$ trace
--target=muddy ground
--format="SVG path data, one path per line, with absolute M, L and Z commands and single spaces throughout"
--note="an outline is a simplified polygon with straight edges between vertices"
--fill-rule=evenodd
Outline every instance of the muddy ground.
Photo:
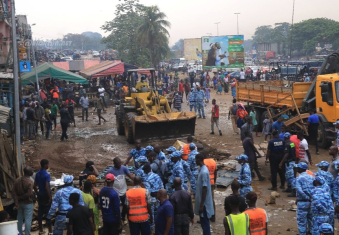
M 73 174 L 76 177 L 85 167 L 86 161 L 91 160 L 95 162 L 96 167 L 100 170 L 104 168 L 108 165 L 112 165 L 112 159 L 118 156 L 123 159 L 127 157 L 129 152 L 134 146 L 127 143 L 124 137 L 117 135 L 115 120 L 114 109 L 111 104 L 107 111 L 103 115 L 108 121 L 100 126 L 96 125 L 98 122 L 96 115 L 91 110 L 88 122 L 81 122 L 81 110 L 76 111 L 76 127 L 70 127 L 68 131 L 69 141 L 60 142 L 61 133 L 60 126 L 51 135 L 51 140 L 40 139 L 36 142 L 25 142 L 23 148 L 26 155 L 27 162 L 37 169 L 39 168 L 39 161 L 43 158 L 49 159 L 52 176 L 58 177 L 63 173 Z M 207 119 L 197 119 L 196 132 L 195 137 L 197 142 L 201 142 L 204 146 L 212 151 L 214 155 L 225 155 L 227 151 L 230 155 L 229 159 L 233 159 L 238 155 L 244 152 L 243 150 L 239 135 L 233 135 L 231 123 L 227 118 L 228 110 L 232 100 L 231 94 L 216 95 L 216 91 L 212 91 L 211 96 L 216 99 L 220 107 L 220 123 L 223 135 L 210 135 L 210 124 L 211 102 L 206 106 Z M 252 183 L 255 192 L 259 194 L 260 198 L 257 206 L 265 209 L 269 217 L 269 234 L 298 234 L 296 220 L 296 212 L 288 210 L 296 198 L 289 198 L 279 189 L 280 196 L 274 205 L 266 204 L 265 201 L 270 195 L 271 191 L 267 190 L 270 185 L 270 181 L 259 182 L 254 179 Z M 224 198 L 230 194 L 230 188 L 218 188 L 215 194 L 215 199 L 217 211 L 216 216 L 216 222 L 211 224 L 211 229 L 214 234 L 224 234 L 224 230 L 222 221 L 224 217 Z M 310 147 L 314 164 L 322 160 L 330 160 L 327 150 L 320 149 L 320 155 L 315 155 L 314 145 Z M 265 166 L 264 159 L 259 159 L 259 164 L 260 170 L 264 176 L 269 177 L 269 166 Z M 143 146 L 157 143 L 164 147 L 164 148 L 173 144 L 176 140 L 169 140 L 160 142 L 153 141 L 149 143 L 143 143 Z M 203 234 L 199 224 L 196 224 L 197 216 L 195 222 L 191 228 L 191 234 Z M 255 137 L 255 143 L 263 143 L 263 137 Z M 188 109 L 185 98 L 183 104 L 184 110 Z M 128 226 L 124 226 L 125 234 L 129 234 Z M 310 168 L 315 172 L 318 169 L 314 166 Z M 33 152 L 32 146 L 36 147 Z

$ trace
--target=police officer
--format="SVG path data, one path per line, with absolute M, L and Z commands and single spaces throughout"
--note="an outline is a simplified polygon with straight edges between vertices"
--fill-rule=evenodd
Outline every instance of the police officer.
M 185 179 L 183 186 L 184 184 L 183 188 L 184 190 L 188 191 L 188 180 L 191 180 L 192 176 L 192 174 L 188 163 L 184 160 L 183 161 L 183 156 L 181 151 L 176 151 L 179 152 L 178 155 L 180 152 L 180 159 L 181 157 L 180 161 L 183 167 L 184 173 L 184 181 Z
M 136 158 L 136 162 L 139 166 L 139 167 L 135 172 L 136 176 L 139 176 L 141 178 L 142 182 L 146 182 L 145 181 L 146 174 L 145 174 L 143 169 L 144 165 L 148 162 L 146 157 L 144 156 L 140 156 L 137 160 Z
M 284 157 L 284 148 L 285 144 L 284 140 L 280 139 L 279 137 L 279 133 L 276 129 L 272 134 L 273 134 L 273 139 L 269 141 L 267 151 L 266 160 L 265 164 L 267 165 L 269 159 L 271 174 L 271 179 L 272 187 L 268 188 L 268 190 L 272 190 L 276 191 L 277 189 L 277 173 L 279 173 L 279 175 L 281 183 L 280 188 L 283 189 L 285 188 L 285 166 L 283 163 L 280 169 L 279 165 L 282 161 Z
M 329 164 L 330 166 L 329 162 L 325 161 L 322 161 L 319 163 L 315 165 L 319 168 L 318 172 L 315 173 L 315 176 L 322 176 L 324 178 L 327 185 L 329 187 L 330 195 L 332 195 L 332 191 L 334 179 L 332 174 L 329 171 L 328 173 Z
M 163 183 L 159 175 L 156 174 L 151 171 L 151 167 L 149 164 L 145 164 L 147 165 L 144 165 L 143 169 L 146 175 L 144 184 L 146 189 L 150 192 L 151 198 L 151 206 L 153 218 L 153 222 L 156 215 L 157 208 L 159 207 L 159 202 L 156 197 L 157 193 L 159 190 L 164 188 Z M 154 222 L 152 225 L 151 223 L 151 230 L 153 230 L 154 226 Z
M 333 190 L 334 201 L 337 207 L 338 205 L 339 207 L 339 177 L 336 177 L 335 181 L 334 179 L 332 190 Z M 335 161 L 333 162 L 335 170 L 339 170 L 339 161 Z M 339 221 L 339 213 L 336 213 L 338 221 Z M 339 176 L 339 174 L 337 175 Z
M 312 223 L 313 221 L 313 224 L 312 235 L 320 235 L 319 228 L 321 224 L 326 223 L 332 223 L 332 219 L 334 216 L 334 208 L 332 200 L 329 192 L 327 187 L 324 185 L 326 184 L 325 179 L 321 176 L 316 176 L 313 182 L 313 184 L 315 187 L 312 193 L 311 211 L 313 218 Z
M 174 164 L 171 174 L 169 178 L 169 182 L 166 184 L 166 188 L 169 195 L 170 194 L 173 192 L 173 180 L 177 177 L 181 178 L 182 182 L 182 188 L 186 188 L 184 186 L 184 170 L 180 160 L 181 160 L 181 152 L 179 151 L 175 151 L 171 155 L 170 154 L 171 160 Z
M 196 145 L 193 143 L 192 142 L 189 146 L 190 149 L 190 153 L 189 153 L 187 162 L 190 168 L 192 175 L 190 182 L 191 187 L 191 191 L 195 196 L 196 188 L 196 182 L 198 175 L 198 166 L 196 165 L 195 156 L 200 153 L 196 150 Z
M 238 181 L 240 185 L 240 197 L 241 195 L 244 199 L 246 195 L 246 194 L 251 191 L 253 190 L 251 186 L 251 182 L 252 180 L 251 175 L 251 171 L 249 165 L 247 164 L 248 160 L 248 159 L 247 155 L 241 154 L 240 156 L 236 157 L 236 159 L 241 166 L 241 168 L 239 172 L 239 176 L 236 178 Z
M 154 150 L 153 146 L 148 145 L 148 146 L 145 147 L 146 154 L 145 155 L 148 159 L 149 154 L 153 151 L 154 151 Z
M 192 111 L 194 107 L 195 114 L 196 112 L 197 114 L 196 98 L 196 91 L 194 91 L 194 88 L 191 88 L 191 92 L 189 93 L 189 97 L 187 102 L 188 102 L 190 109 L 190 111 Z
M 75 178 L 71 175 L 66 175 L 64 178 L 64 186 L 56 192 L 52 201 L 51 207 L 49 211 L 47 216 L 47 220 L 51 220 L 55 213 L 57 214 L 55 220 L 53 234 L 56 235 L 62 235 L 64 230 L 67 229 L 66 220 L 66 216 L 68 212 L 68 211 L 72 209 L 72 207 L 69 203 L 69 198 L 70 194 L 74 193 L 78 193 L 80 195 L 79 204 L 80 205 L 84 206 L 84 202 L 83 200 L 82 193 L 80 190 L 73 187 L 73 178 Z M 50 232 L 51 234 L 52 230 L 51 224 L 49 227 L 49 234 Z M 57 208 L 58 212 L 56 213 Z
M 311 199 L 311 193 L 314 188 L 313 184 L 314 178 L 310 175 L 305 172 L 308 168 L 308 164 L 304 162 L 300 162 L 295 166 L 297 171 L 300 175 L 296 179 L 297 207 L 297 222 L 299 233 L 301 235 L 305 235 L 312 230 L 312 213 L 310 209 Z
M 137 164 L 136 159 L 140 157 L 141 156 L 146 156 L 146 152 L 145 148 L 142 148 L 141 146 L 141 142 L 140 140 L 136 140 L 135 143 L 136 144 L 136 148 L 131 150 L 128 157 L 125 162 L 124 165 L 127 165 L 131 159 L 132 158 L 133 158 L 136 169 L 137 168 L 139 167 L 138 162 Z
M 166 177 L 165 176 L 166 168 L 166 164 L 165 160 L 162 160 L 156 159 L 156 154 L 153 150 L 148 156 L 148 160 L 150 164 L 151 168 L 151 170 L 155 173 L 164 181 Z
M 196 101 L 197 109 L 199 113 L 199 117 L 197 118 L 201 118 L 203 117 L 205 119 L 204 105 L 203 103 L 205 99 L 205 95 L 203 91 L 201 90 L 199 86 L 197 86 L 196 97 Z
M 294 143 L 290 141 L 291 134 L 287 131 L 284 135 L 285 143 L 285 147 L 284 152 L 285 154 L 282 160 L 279 165 L 279 167 L 281 170 L 284 164 L 285 166 L 285 177 L 287 182 L 288 188 L 282 192 L 292 192 L 292 190 L 295 190 L 294 172 L 294 168 L 296 157 L 296 152 L 295 145 Z
M 174 166 L 174 162 L 171 161 L 171 157 L 170 157 L 172 153 L 176 151 L 176 148 L 174 146 L 170 146 L 170 147 L 166 149 L 167 153 L 167 158 L 165 159 L 166 169 L 166 177 L 164 177 L 168 179 L 172 173 L 173 168 Z

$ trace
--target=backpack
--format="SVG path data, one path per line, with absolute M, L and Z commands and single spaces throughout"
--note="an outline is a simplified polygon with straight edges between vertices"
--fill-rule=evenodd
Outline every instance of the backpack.
M 232 115 L 236 115 L 237 109 L 237 105 L 233 105 L 231 109 L 231 111 Z

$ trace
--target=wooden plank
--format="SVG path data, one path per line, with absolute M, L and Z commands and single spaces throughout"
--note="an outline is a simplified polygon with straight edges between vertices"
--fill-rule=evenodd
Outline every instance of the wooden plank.
M 0 158 L 0 163 L 4 164 L 6 160 L 5 152 L 4 143 L 3 141 L 0 141 L 0 153 L 1 151 Z M 5 170 L 2 171 L 2 172 L 4 183 L 4 184 L 6 191 L 7 195 L 9 195 L 9 189 L 7 183 L 7 176 L 6 178 Z M 2 140 L 2 135 L 0 136 L 1 138 Z
M 11 172 L 8 171 L 8 167 L 7 169 L 3 164 L 0 163 L 0 167 L 4 173 L 6 173 L 8 177 L 14 181 L 15 181 L 15 179 L 12 175 Z M 8 184 L 8 181 L 7 182 Z
M 295 123 L 296 122 L 309 117 L 310 116 L 309 113 L 304 113 L 298 116 L 296 116 L 286 121 L 284 121 L 285 126 L 288 126 Z

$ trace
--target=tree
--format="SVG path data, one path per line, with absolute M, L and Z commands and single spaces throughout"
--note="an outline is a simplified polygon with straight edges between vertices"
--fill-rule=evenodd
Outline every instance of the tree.
M 161 13 L 157 6 L 152 6 L 150 7 L 142 7 L 142 22 L 137 31 L 137 38 L 142 45 L 146 46 L 149 50 L 149 55 L 150 61 L 154 66 L 160 61 L 163 56 L 167 56 L 169 53 L 168 40 L 169 32 L 167 31 L 167 27 L 170 27 L 170 23 L 166 20 L 163 19 L 167 16 L 162 12 Z
M 137 30 L 141 24 L 143 19 L 141 10 L 143 7 L 138 0 L 126 0 L 122 3 L 117 5 L 115 13 L 115 18 L 111 21 L 105 23 L 101 28 L 107 32 L 110 32 L 110 34 L 102 39 L 102 42 L 105 43 L 107 48 L 111 48 L 117 50 L 119 55 L 119 58 L 126 62 L 143 67 L 149 67 L 150 65 L 148 60 L 149 56 L 149 52 L 147 48 L 141 46 L 137 39 Z
M 171 48 L 171 50 L 176 51 L 182 56 L 184 55 L 184 39 L 179 39 Z

